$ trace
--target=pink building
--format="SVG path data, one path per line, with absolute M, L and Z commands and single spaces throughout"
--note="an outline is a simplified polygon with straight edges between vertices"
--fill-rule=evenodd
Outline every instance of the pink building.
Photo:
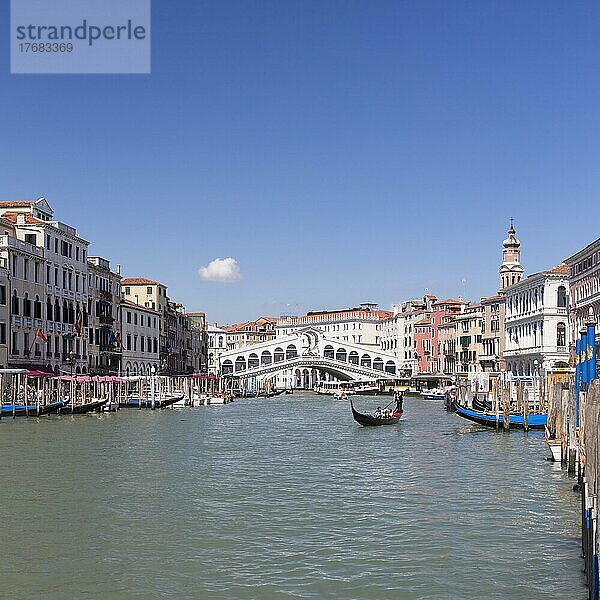
M 414 334 L 415 350 L 418 357 L 418 373 L 430 373 L 434 372 L 433 368 L 432 349 L 432 330 L 431 317 L 427 316 L 415 324 L 414 329 Z
M 440 337 L 440 329 L 444 328 L 454 320 L 454 315 L 461 313 L 466 305 L 463 301 L 455 299 L 447 299 L 434 302 L 431 318 L 431 354 L 432 372 L 439 373 L 443 373 L 445 369 L 444 366 L 445 362 L 443 352 L 443 346 Z

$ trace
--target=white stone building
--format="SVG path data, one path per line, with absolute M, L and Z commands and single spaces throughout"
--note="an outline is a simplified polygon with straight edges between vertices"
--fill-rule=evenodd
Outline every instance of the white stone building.
M 416 323 L 431 315 L 432 307 L 437 297 L 428 295 L 421 299 L 414 299 L 392 307 L 394 313 L 382 320 L 381 339 L 381 349 L 387 352 L 392 352 L 397 358 L 399 375 L 409 377 L 419 372 L 419 362 L 414 335 Z
M 278 319 L 275 329 L 276 333 L 276 339 L 294 335 L 307 327 L 311 327 L 321 330 L 328 338 L 356 344 L 363 346 L 380 348 L 383 328 L 382 321 L 391 316 L 391 312 L 377 310 L 377 305 L 372 303 L 363 303 L 357 308 L 351 308 L 344 310 L 310 312 L 303 316 L 289 316 Z
M 53 211 L 44 198 L 36 200 L 0 202 L 0 215 L 4 224 L 9 223 L 14 229 L 6 228 L 0 247 L 3 255 L 8 261 L 11 284 L 11 343 L 9 365 L 77 373 L 87 372 L 87 340 L 84 326 L 87 310 L 87 250 L 89 242 L 77 235 L 76 229 L 53 218 Z M 46 344 L 39 333 L 47 338 Z
M 222 354 L 227 351 L 227 332 L 226 330 L 215 325 L 209 326 L 206 329 L 207 334 L 208 354 L 208 374 L 213 375 L 219 375 L 219 360 Z
M 571 329 L 570 341 L 574 346 L 575 340 L 579 337 L 581 329 L 589 323 L 591 317 L 596 324 L 596 343 L 600 344 L 600 328 L 598 324 L 600 317 L 600 237 L 565 261 L 569 268 L 570 304 L 569 308 Z
M 505 343 L 505 353 L 506 369 L 514 375 L 535 375 L 536 371 L 540 374 L 568 367 L 570 331 L 568 314 L 569 292 L 568 268 L 566 264 L 562 264 L 552 269 L 532 275 L 516 284 L 506 288 Z
M 150 375 L 152 365 L 159 373 L 160 359 L 159 341 L 160 337 L 160 313 L 153 309 L 124 300 L 122 300 L 119 309 L 119 320 L 121 324 L 121 337 L 122 349 L 121 370 L 123 375 Z
M 99 257 L 88 257 L 88 296 L 87 319 L 88 341 L 88 371 L 93 374 L 116 374 L 120 372 L 121 350 L 120 336 L 121 330 L 118 318 L 120 301 L 120 269 L 117 265 L 117 272 L 111 271 L 109 260 Z
M 482 338 L 484 327 L 484 308 L 482 304 L 467 305 L 462 312 L 454 316 L 455 330 L 454 328 L 456 357 L 455 368 L 455 373 L 463 376 L 481 371 L 479 360 L 483 352 L 483 347 Z

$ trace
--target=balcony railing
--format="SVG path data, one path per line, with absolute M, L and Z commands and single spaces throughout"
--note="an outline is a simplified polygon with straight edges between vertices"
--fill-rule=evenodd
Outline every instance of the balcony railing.
M 113 344 L 108 344 L 110 345 L 100 345 L 99 347 L 99 351 L 102 352 L 121 354 L 122 353 L 122 349 L 118 346 Z
M 2 235 L 0 238 L 0 247 L 9 248 L 14 248 L 38 257 L 43 257 L 43 249 L 26 242 L 19 240 L 8 235 Z
M 63 362 L 67 363 L 71 363 L 71 359 L 76 360 L 82 359 L 81 355 L 73 353 L 73 354 L 69 353 L 65 353 L 62 357 Z M 60 352 L 56 354 L 60 355 Z

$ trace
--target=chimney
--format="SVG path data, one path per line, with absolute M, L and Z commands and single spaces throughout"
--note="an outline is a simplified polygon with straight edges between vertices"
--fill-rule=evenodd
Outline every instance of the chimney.
M 18 214 L 17 215 L 17 225 L 24 225 L 26 222 L 25 214 L 21 213 L 20 213 Z
M 120 276 L 121 274 L 121 266 L 122 265 L 118 264 L 116 266 L 116 274 Z

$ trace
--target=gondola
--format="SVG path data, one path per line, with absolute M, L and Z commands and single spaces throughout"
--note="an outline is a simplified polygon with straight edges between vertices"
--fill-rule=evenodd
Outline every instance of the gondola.
M 264 397 L 268 398 L 278 396 L 284 393 L 286 391 L 284 390 L 278 390 L 280 391 L 264 392 L 259 394 L 259 397 Z
M 396 408 L 392 414 L 392 416 L 388 418 L 376 417 L 373 415 L 360 413 L 354 409 L 352 398 L 350 398 L 350 402 L 352 410 L 353 419 L 362 426 L 373 426 L 392 425 L 398 423 L 403 413 L 402 402 L 402 396 L 396 400 Z
M 119 407 L 126 408 L 137 408 L 152 409 L 152 405 L 153 401 L 152 398 L 130 397 L 125 401 L 119 402 Z M 159 399 L 159 398 L 154 399 L 154 408 L 157 409 L 165 408 L 170 406 L 183 398 L 183 395 L 180 395 L 171 397 Z
M 43 405 L 32 404 L 26 405 L 21 403 L 11 404 L 1 404 L 1 412 L 2 416 L 40 416 L 56 412 L 67 405 L 69 401 L 58 401 Z
M 101 400 L 96 400 L 86 403 L 79 405 L 66 406 L 59 409 L 59 414 L 83 414 L 95 411 L 99 411 L 108 401 L 108 399 Z
M 460 416 L 473 422 L 490 427 L 503 427 L 504 417 L 502 413 L 498 414 L 471 409 L 457 405 L 456 408 L 456 413 Z M 538 430 L 543 430 L 547 423 L 547 414 L 542 414 L 534 413 L 528 415 L 528 425 L 529 429 Z M 523 414 L 510 414 L 509 428 L 524 429 L 524 419 Z

